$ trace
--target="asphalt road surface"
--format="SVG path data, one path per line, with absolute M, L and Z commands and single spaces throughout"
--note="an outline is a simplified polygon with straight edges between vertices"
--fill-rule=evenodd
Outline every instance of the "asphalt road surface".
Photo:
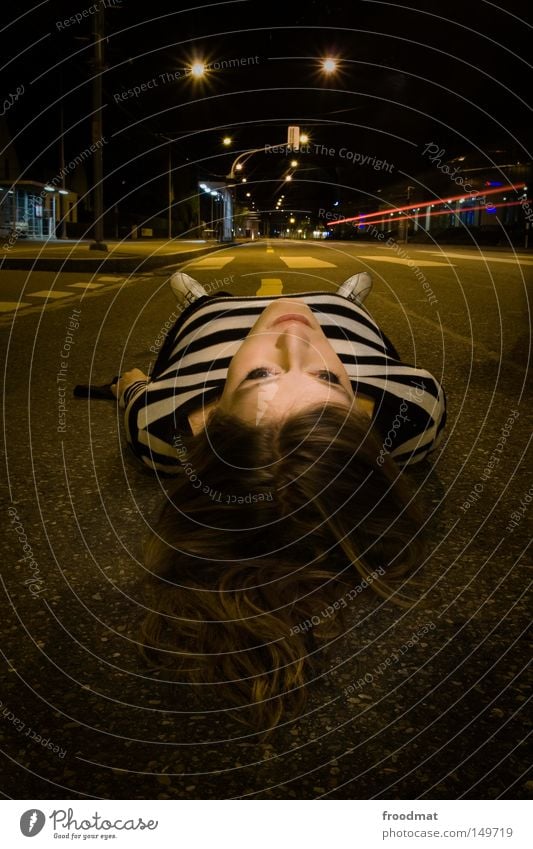
M 526 750 L 528 689 L 525 677 L 531 562 L 527 549 L 533 509 L 527 386 L 531 323 L 527 290 L 532 278 L 533 255 L 500 251 L 408 245 L 391 247 L 381 243 L 301 242 L 274 240 L 231 247 L 181 266 L 214 292 L 226 289 L 237 294 L 276 294 L 335 289 L 350 275 L 365 268 L 374 274 L 374 289 L 366 305 L 407 361 L 431 370 L 447 390 L 449 415 L 446 438 L 434 461 L 405 472 L 422 492 L 427 513 L 430 556 L 420 569 L 422 601 L 408 613 L 361 594 L 350 612 L 351 629 L 324 654 L 324 675 L 312 685 L 307 716 L 280 728 L 268 743 L 260 743 L 217 706 L 216 693 L 195 696 L 142 668 L 134 644 L 141 611 L 142 543 L 163 498 L 158 483 L 126 461 L 120 414 L 112 402 L 73 400 L 71 390 L 75 383 L 101 383 L 133 365 L 148 370 L 155 357 L 150 350 L 176 305 L 167 281 L 173 267 L 137 276 L 0 272 L 1 300 L 0 331 L 5 364 L 4 408 L 5 438 L 3 674 L 0 732 L 6 772 L 4 792 L 15 798 L 498 798 L 525 798 L 531 794 Z M 66 413 L 59 419 L 58 377 L 68 343 Z

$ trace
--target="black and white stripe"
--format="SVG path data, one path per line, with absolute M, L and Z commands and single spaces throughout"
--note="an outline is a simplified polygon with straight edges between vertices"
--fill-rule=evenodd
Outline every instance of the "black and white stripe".
M 190 433 L 188 414 L 221 395 L 229 363 L 260 314 L 277 297 L 217 297 L 203 303 L 175 330 L 170 331 L 170 353 L 162 371 L 148 382 L 137 382 L 126 389 L 121 398 L 121 404 L 124 408 L 127 439 L 136 455 L 148 466 L 159 472 L 175 475 L 179 467 L 174 441 L 180 433 Z M 445 394 L 439 383 L 428 371 L 401 362 L 394 347 L 366 311 L 337 294 L 323 293 L 305 293 L 286 296 L 305 301 L 315 314 L 332 346 L 347 370 L 354 391 L 371 396 L 375 403 L 373 423 L 384 440 L 384 453 L 389 453 L 400 465 L 423 460 L 439 444 L 446 418 Z

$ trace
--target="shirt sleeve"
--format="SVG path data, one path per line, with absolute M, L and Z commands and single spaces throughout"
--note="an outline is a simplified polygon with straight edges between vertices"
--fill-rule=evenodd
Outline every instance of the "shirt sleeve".
M 381 466 L 388 453 L 400 466 L 411 465 L 426 459 L 438 448 L 442 440 L 446 418 L 446 397 L 443 387 L 427 370 L 410 368 L 411 374 L 395 375 L 393 392 L 387 391 L 379 402 L 374 423 L 382 439 L 378 461 Z
M 126 388 L 122 394 L 119 402 L 124 411 L 125 432 L 128 444 L 135 455 L 145 466 L 162 475 L 176 475 L 180 467 L 178 452 L 175 442 L 178 438 L 178 423 L 175 413 L 168 413 L 168 389 L 161 389 L 156 381 L 137 381 Z M 159 414 L 162 409 L 167 413 L 164 415 Z

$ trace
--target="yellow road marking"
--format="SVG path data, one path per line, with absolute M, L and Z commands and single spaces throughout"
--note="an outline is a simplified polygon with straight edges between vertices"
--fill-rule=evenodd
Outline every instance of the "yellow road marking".
M 261 287 L 257 290 L 256 295 L 266 296 L 281 295 L 283 290 L 283 280 L 276 278 L 261 278 Z
M 358 259 L 363 259 L 369 261 L 387 262 L 390 263 L 413 267 L 449 267 L 454 265 L 453 263 L 432 261 L 431 260 L 415 259 L 408 259 L 390 256 L 376 255 L 358 255 Z
M 42 291 L 31 293 L 26 293 L 26 297 L 38 297 L 45 298 L 58 299 L 66 297 L 72 297 L 73 293 L 69 292 L 60 291 L 54 290 L 42 290 Z
M 27 307 L 25 306 L 30 306 L 30 303 L 24 302 L 8 302 L 0 301 L 0 312 L 10 312 L 14 311 L 18 308 Z

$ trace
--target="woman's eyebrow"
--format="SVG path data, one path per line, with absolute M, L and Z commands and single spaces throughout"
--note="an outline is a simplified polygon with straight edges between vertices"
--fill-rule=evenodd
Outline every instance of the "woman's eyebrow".
M 268 378 L 258 379 L 254 382 L 250 383 L 249 379 L 244 379 L 235 390 L 236 393 L 243 393 L 255 388 L 259 385 L 264 385 L 277 380 L 282 375 L 272 375 Z M 308 375 L 319 383 L 341 392 L 350 402 L 354 400 L 354 396 L 349 394 L 347 390 L 340 384 L 331 383 L 327 383 L 314 375 Z

